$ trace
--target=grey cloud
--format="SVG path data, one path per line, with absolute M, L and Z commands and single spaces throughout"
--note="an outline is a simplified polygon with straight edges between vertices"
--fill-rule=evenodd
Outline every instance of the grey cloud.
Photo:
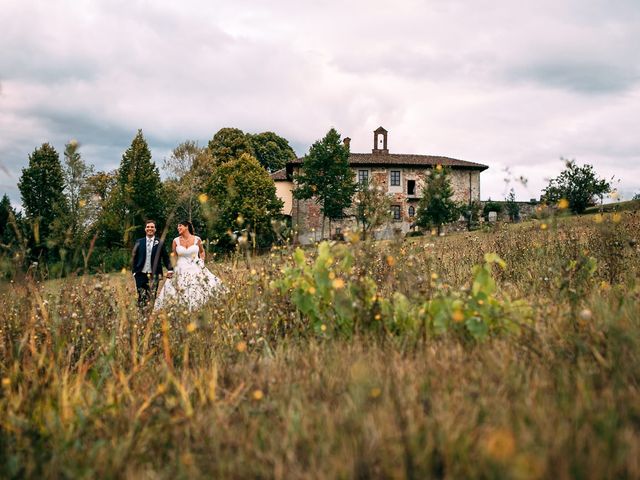
M 585 94 L 601 94 L 625 92 L 631 89 L 640 82 L 640 72 L 637 66 L 632 64 L 626 65 L 618 65 L 595 61 L 564 61 L 560 59 L 551 59 L 547 61 L 536 62 L 525 67 L 519 68 L 509 73 L 510 79 L 517 81 L 531 81 L 543 86 L 558 88 Z

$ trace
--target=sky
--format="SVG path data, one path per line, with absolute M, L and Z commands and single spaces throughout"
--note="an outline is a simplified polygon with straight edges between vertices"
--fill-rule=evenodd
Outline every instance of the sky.
M 50 142 L 62 156 L 65 143 L 77 139 L 83 159 L 98 170 L 115 170 L 138 129 L 142 129 L 159 169 L 175 145 L 189 138 L 204 146 L 220 127 L 235 127 L 252 134 L 270 130 L 286 138 L 300 157 L 333 126 L 342 136 L 350 136 L 352 152 L 371 152 L 375 128 L 387 128 L 389 152 L 440 155 L 489 165 L 481 175 L 481 199 L 503 199 L 513 187 L 518 201 L 538 198 L 543 188 L 564 169 L 562 157 L 593 165 L 600 177 L 611 179 L 624 200 L 640 192 L 640 0 L 310 0 L 144 0 L 0 0 L 0 194 L 8 194 L 14 206 L 21 205 L 17 183 L 31 153 L 44 142 Z

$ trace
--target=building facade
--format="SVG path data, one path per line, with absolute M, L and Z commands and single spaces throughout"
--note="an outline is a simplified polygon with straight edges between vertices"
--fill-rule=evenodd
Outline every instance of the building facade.
M 388 146 L 388 133 L 382 126 L 374 131 L 373 149 L 371 153 L 350 153 L 349 163 L 354 172 L 354 181 L 380 186 L 391 199 L 391 221 L 375 233 L 378 238 L 387 238 L 399 232 L 408 232 L 413 225 L 423 187 L 431 170 L 441 165 L 449 170 L 455 202 L 468 203 L 480 200 L 480 173 L 488 168 L 486 165 L 442 156 L 390 153 Z M 283 213 L 291 217 L 292 225 L 297 232 L 299 242 L 304 244 L 322 239 L 322 215 L 320 207 L 314 200 L 299 200 L 293 198 L 294 183 L 293 178 L 303 167 L 303 157 L 288 163 L 286 168 L 272 174 L 277 190 L 277 194 L 285 203 Z M 331 234 L 325 227 L 325 236 L 357 228 L 354 215 L 347 211 L 344 219 L 332 222 Z M 348 146 L 350 141 L 347 136 L 344 141 Z

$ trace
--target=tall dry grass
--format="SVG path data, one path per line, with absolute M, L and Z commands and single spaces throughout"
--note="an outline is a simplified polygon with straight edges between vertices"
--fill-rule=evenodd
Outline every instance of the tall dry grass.
M 518 334 L 497 335 L 480 344 L 451 333 L 437 336 L 412 331 L 371 329 L 347 336 L 329 330 L 314 331 L 288 298 L 271 286 L 290 262 L 291 250 L 279 249 L 246 263 L 233 261 L 210 265 L 232 291 L 223 299 L 193 316 L 179 310 L 142 318 L 136 310 L 133 283 L 127 275 L 98 275 L 39 284 L 27 281 L 3 285 L 0 300 L 0 476 L 8 478 L 112 477 L 138 478 L 640 478 L 640 250 L 637 242 L 640 214 L 629 213 L 499 227 L 493 232 L 373 244 L 352 243 L 359 273 L 374 279 L 383 298 L 400 291 L 413 303 L 468 288 L 472 269 L 488 251 L 498 253 L 508 265 L 496 274 L 499 294 L 527 301 L 534 317 Z M 595 259 L 595 271 L 589 271 L 590 259 Z

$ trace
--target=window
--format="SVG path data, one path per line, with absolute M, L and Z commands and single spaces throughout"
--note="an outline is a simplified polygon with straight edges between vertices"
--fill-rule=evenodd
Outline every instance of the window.
M 390 170 L 390 186 L 399 186 L 401 185 L 400 180 L 400 171 L 396 170 L 392 170 L 391 172 Z
M 391 208 L 392 217 L 394 221 L 398 221 L 401 220 L 401 207 L 398 205 L 392 205 Z
M 358 183 L 361 184 L 368 184 L 369 178 L 369 171 L 367 170 L 358 170 Z
M 414 217 L 415 215 L 415 207 L 413 206 L 409 206 L 408 211 L 409 218 L 410 217 Z
M 415 180 L 408 180 L 407 183 L 407 195 L 414 195 L 416 194 L 415 190 L 416 182 Z

